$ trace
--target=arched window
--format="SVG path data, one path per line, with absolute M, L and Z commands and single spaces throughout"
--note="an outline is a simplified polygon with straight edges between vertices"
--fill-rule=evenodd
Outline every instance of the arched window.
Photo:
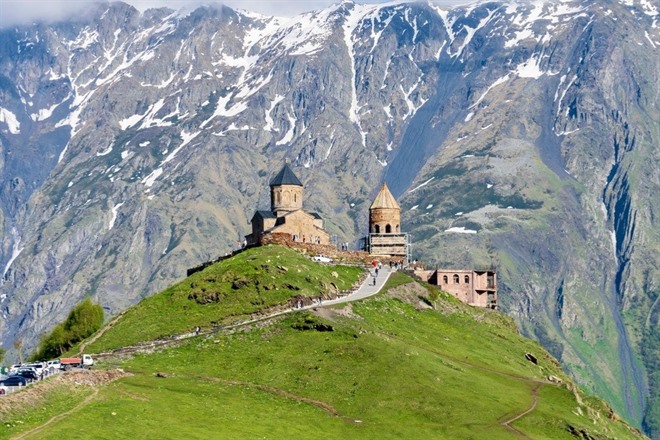
M 464 280 L 466 284 L 469 284 L 470 280 L 470 277 L 467 275 L 465 275 Z
M 390 224 L 387 224 L 386 227 L 385 232 L 387 233 L 391 233 L 391 228 Z
M 443 277 L 443 282 L 444 284 L 448 284 L 448 277 L 449 276 L 445 275 Z
M 458 284 L 460 282 L 459 279 L 459 275 L 455 274 L 453 276 L 453 280 L 455 284 Z
M 380 233 L 380 227 L 377 223 L 374 227 L 375 231 L 375 233 Z
M 400 232 L 398 223 L 395 228 L 397 233 L 399 233 Z

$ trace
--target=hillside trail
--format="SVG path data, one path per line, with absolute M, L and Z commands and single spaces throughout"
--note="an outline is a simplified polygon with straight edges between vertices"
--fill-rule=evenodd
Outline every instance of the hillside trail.
M 307 310 L 362 300 L 380 292 L 392 273 L 397 270 L 384 267 L 377 271 L 371 270 L 368 276 L 360 286 L 347 295 L 331 300 L 322 301 L 296 308 L 290 308 L 250 319 L 223 326 L 219 326 L 207 331 L 191 332 L 140 343 L 106 352 L 95 354 L 97 358 L 109 357 L 121 354 L 129 354 L 140 351 L 162 348 L 177 344 L 184 340 L 199 336 L 205 336 L 233 330 L 275 318 L 298 311 Z M 96 334 L 93 338 L 81 345 L 79 349 L 80 353 L 88 346 L 98 339 L 118 321 L 125 312 L 124 311 L 104 327 L 102 331 Z
M 500 424 L 520 437 L 527 439 L 531 438 L 524 433 L 510 424 L 530 413 L 536 408 L 538 401 L 538 391 L 542 384 L 538 383 L 531 389 L 533 399 L 531 406 L 524 411 L 505 421 Z
M 523 432 L 512 426 L 512 423 L 530 413 L 536 408 L 538 401 L 538 391 L 541 386 L 548 385 L 558 386 L 556 384 L 547 380 L 533 378 L 511 373 L 505 372 L 482 365 L 475 364 L 438 351 L 427 347 L 423 347 L 416 344 L 411 344 L 410 341 L 405 341 L 395 335 L 380 333 L 381 336 L 399 340 L 420 349 L 434 354 L 438 356 L 468 367 L 513 379 L 518 381 L 527 383 L 532 385 L 530 392 L 532 399 L 532 404 L 527 408 L 516 414 L 512 417 L 500 423 L 504 427 L 521 438 L 530 438 Z M 501 418 L 508 417 L 505 413 Z
M 313 399 L 293 393 L 284 389 L 262 384 L 250 382 L 224 379 L 216 377 L 206 376 L 187 376 L 193 378 L 202 379 L 207 381 L 225 384 L 225 385 L 242 387 L 254 389 L 273 395 L 285 398 L 296 402 L 308 404 L 316 407 L 326 412 L 330 415 L 335 417 L 339 416 L 339 412 L 330 404 L 319 400 Z
M 111 328 L 123 317 L 127 310 L 124 310 L 109 322 L 98 332 L 91 338 L 82 342 L 78 349 L 78 356 L 82 356 L 86 347 L 93 343 L 97 340 L 102 336 Z
M 53 423 L 58 421 L 79 410 L 90 403 L 97 395 L 99 391 L 99 388 L 94 388 L 92 393 L 77 405 L 73 408 L 63 413 L 54 416 L 42 424 L 37 426 L 33 428 L 28 431 L 21 433 L 11 438 L 11 440 L 20 440 L 28 438 L 37 433 L 46 427 Z

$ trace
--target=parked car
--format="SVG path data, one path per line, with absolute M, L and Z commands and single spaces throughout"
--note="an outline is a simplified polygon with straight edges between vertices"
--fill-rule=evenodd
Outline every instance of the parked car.
M 51 360 L 47 362 L 47 366 L 50 374 L 52 374 L 54 373 L 61 368 L 61 364 L 59 359 L 57 360 Z
M 26 379 L 30 382 L 39 380 L 40 376 L 40 375 L 36 373 L 33 369 L 23 369 L 18 372 L 18 376 L 22 377 Z
M 25 386 L 28 384 L 28 380 L 26 378 L 16 375 L 18 376 L 11 376 L 1 381 L 0 382 L 0 386 L 6 386 L 4 387 L 13 386 Z
M 320 254 L 312 257 L 313 260 L 318 262 L 327 263 L 331 263 L 332 261 L 333 260 L 329 257 L 325 255 Z
M 27 364 L 22 367 L 22 369 L 27 369 L 25 368 L 33 369 L 39 377 L 41 376 L 44 371 L 45 366 L 43 363 L 37 362 L 38 363 L 33 363 Z

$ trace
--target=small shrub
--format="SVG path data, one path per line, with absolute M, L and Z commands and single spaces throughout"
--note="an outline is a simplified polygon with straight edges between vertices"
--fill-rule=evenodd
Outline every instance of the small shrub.
M 55 326 L 51 333 L 41 338 L 38 349 L 30 358 L 35 360 L 56 358 L 69 349 L 75 344 L 88 337 L 101 328 L 104 318 L 103 308 L 98 304 L 94 304 L 88 297 L 71 310 L 66 320 Z

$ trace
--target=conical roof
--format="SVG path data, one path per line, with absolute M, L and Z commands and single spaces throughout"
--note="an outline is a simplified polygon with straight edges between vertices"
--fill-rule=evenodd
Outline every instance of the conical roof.
M 290 168 L 286 162 L 283 167 L 279 173 L 271 180 L 270 185 L 271 186 L 292 185 L 303 186 L 299 179 L 296 176 Z
M 396 200 L 385 183 L 384 182 L 381 188 L 369 209 L 380 209 L 384 208 L 391 209 L 400 209 L 400 207 Z

